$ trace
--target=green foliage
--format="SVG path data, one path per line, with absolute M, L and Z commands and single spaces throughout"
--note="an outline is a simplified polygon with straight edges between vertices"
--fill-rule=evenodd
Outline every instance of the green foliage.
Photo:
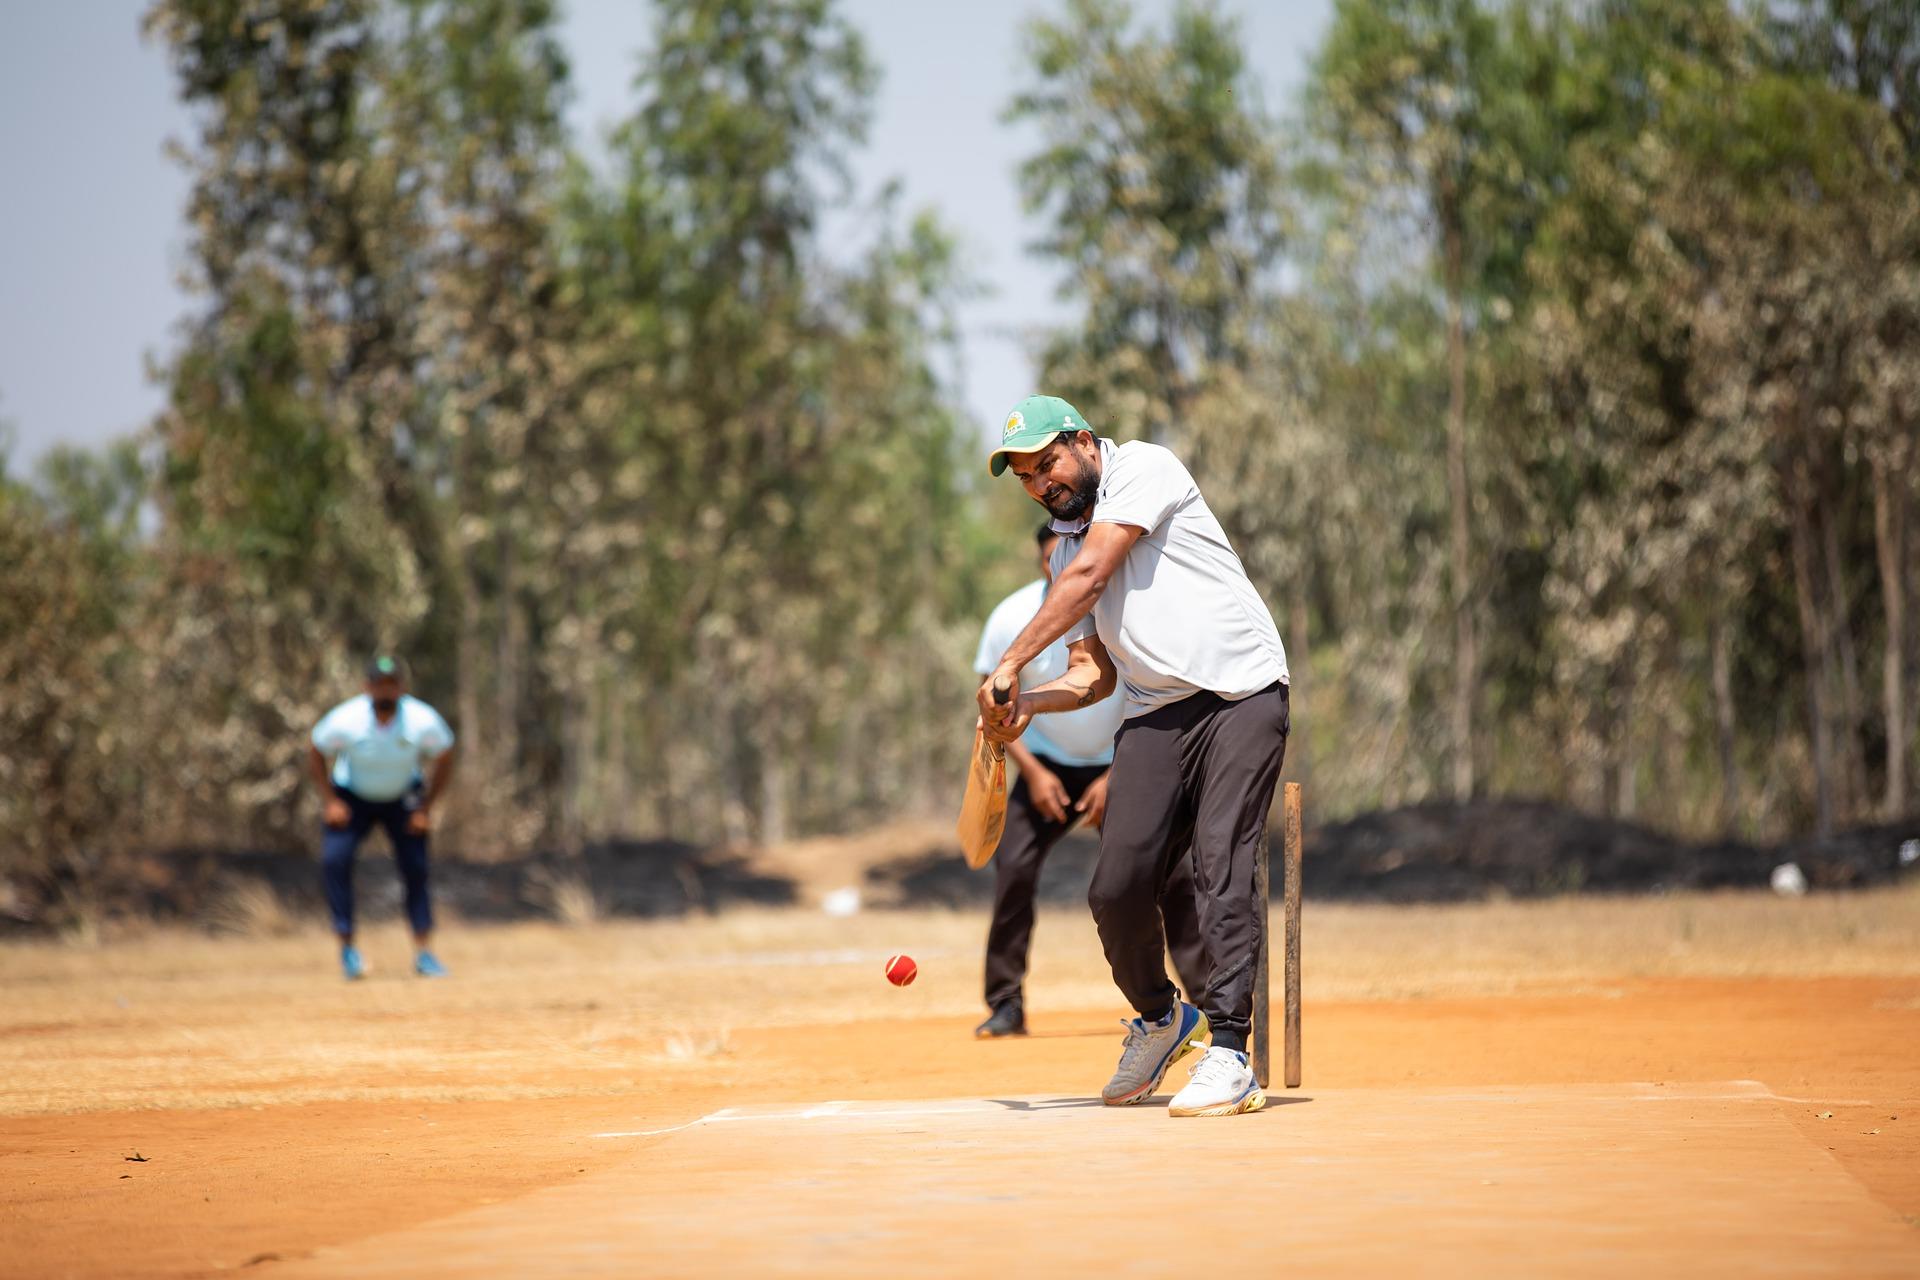
M 1274 265 L 1284 232 L 1273 139 L 1234 24 L 1208 4 L 1179 4 L 1166 33 L 1134 34 L 1130 10 L 1117 0 L 1070 0 L 1060 21 L 1036 20 L 1026 30 L 1031 86 L 1013 100 L 1006 115 L 1040 128 L 1044 148 L 1024 163 L 1019 177 L 1028 210 L 1046 219 L 1047 232 L 1034 248 L 1064 265 L 1063 295 L 1083 305 L 1085 320 L 1074 333 L 1059 337 L 1043 354 L 1043 383 L 1069 398 L 1098 404 L 1102 426 L 1122 436 L 1174 440 L 1185 430 L 1192 399 L 1203 391 L 1212 367 L 1245 365 L 1259 339 L 1260 313 L 1250 304 Z
M 135 540 L 119 466 L 61 457 L 39 507 L 86 526 L 70 548 L 93 559 L 82 580 L 120 593 L 74 603 L 139 625 L 150 686 L 123 690 L 181 778 L 142 823 L 142 838 L 304 843 L 309 814 L 299 787 L 304 727 L 351 686 L 356 657 L 374 647 L 403 649 L 468 746 L 450 838 L 480 852 L 656 829 L 694 838 L 780 838 L 943 796 L 966 726 L 932 702 L 960 684 L 986 556 L 955 451 L 960 429 L 942 378 L 962 274 L 936 220 L 879 208 L 875 241 L 830 264 L 817 239 L 821 213 L 846 197 L 846 152 L 860 142 L 876 78 L 857 34 L 822 0 L 691 0 L 666 5 L 613 173 L 597 176 L 571 156 L 561 124 L 567 73 L 545 0 L 342 2 L 161 0 L 147 26 L 168 48 L 201 132 L 191 150 L 193 261 L 205 303 L 170 374 L 171 404 L 158 424 L 153 538 Z M 879 754 L 905 762 L 894 768 L 849 767 Z
M 403 649 L 465 747 L 449 840 L 479 855 L 630 833 L 773 840 L 951 804 L 971 641 L 985 606 L 1026 572 L 1031 503 L 983 476 L 949 383 L 968 274 L 939 218 L 881 197 L 862 210 L 865 242 L 824 244 L 822 223 L 849 204 L 879 71 L 830 0 L 663 0 L 632 110 L 603 172 L 575 153 L 562 123 L 569 85 L 551 0 L 157 0 L 147 18 L 192 111 L 189 269 L 199 293 L 153 430 L 108 452 L 55 452 L 28 481 L 0 470 L 0 824 L 5 869 L 72 921 L 113 859 L 168 841 L 306 847 L 313 817 L 299 768 L 306 730 L 374 647 Z M 1234 20 L 1200 0 L 1146 25 L 1118 0 L 1062 0 L 1025 28 L 1023 90 L 1006 111 L 1040 138 L 1019 174 L 1036 241 L 1077 315 L 1045 344 L 1042 377 L 1112 435 L 1161 439 L 1183 454 L 1284 626 L 1297 682 L 1292 770 L 1312 774 L 1320 815 L 1488 789 L 1543 794 L 1693 832 L 1767 834 L 1906 812 L 1914 735 L 1911 512 L 1920 457 L 1919 20 L 1876 0 L 1339 1 L 1295 113 L 1269 114 Z

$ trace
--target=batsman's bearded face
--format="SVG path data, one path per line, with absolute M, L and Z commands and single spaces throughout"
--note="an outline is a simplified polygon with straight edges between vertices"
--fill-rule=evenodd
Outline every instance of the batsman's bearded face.
M 1073 521 L 1082 518 L 1092 507 L 1098 492 L 1099 474 L 1094 460 L 1097 456 L 1091 433 L 1081 432 L 1076 437 L 1063 441 L 1057 440 L 1045 449 L 1032 454 L 1012 455 L 1009 466 L 1033 499 L 1043 505 L 1056 520 Z

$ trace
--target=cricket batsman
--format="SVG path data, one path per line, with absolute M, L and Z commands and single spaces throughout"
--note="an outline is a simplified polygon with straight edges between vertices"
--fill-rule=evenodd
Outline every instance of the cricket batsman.
M 1172 1064 L 1211 1037 L 1211 1043 L 1168 1108 L 1173 1116 L 1230 1115 L 1259 1109 L 1265 1101 L 1247 1061 L 1255 962 L 1262 924 L 1255 888 L 1255 860 L 1264 855 L 1265 826 L 1289 730 L 1288 669 L 1277 627 L 1189 472 L 1173 453 L 1157 444 L 1099 439 L 1074 407 L 1055 396 L 1032 396 L 1015 406 L 989 459 L 992 475 L 1011 469 L 1062 536 L 1047 597 L 978 690 L 981 724 L 991 739 L 1011 743 L 1037 715 L 1070 712 L 1121 692 L 1125 714 L 1115 743 L 1105 820 L 1089 900 L 1115 983 L 1139 1016 L 1126 1022 L 1124 1052 L 1102 1098 L 1110 1105 L 1135 1104 L 1151 1096 Z M 1161 902 L 1178 858 L 1191 846 L 1195 911 L 1209 974 L 1198 1008 L 1181 1000 L 1166 972 Z M 1058 637 L 1068 644 L 1067 673 L 1032 690 L 1019 687 L 1021 670 Z M 1003 706 L 991 694 L 997 682 L 1013 691 Z
M 1039 879 L 1046 856 L 1079 820 L 1097 831 L 1104 821 L 1114 737 L 1121 724 L 1123 704 L 1117 699 L 1057 715 L 1028 729 L 1024 739 L 1007 743 L 1007 752 L 1019 769 L 1019 780 L 1008 795 L 1004 832 L 992 859 L 996 884 L 985 960 L 985 997 L 990 1016 L 975 1029 L 976 1039 L 1026 1035 L 1024 991 Z M 1050 587 L 1052 555 L 1062 537 L 1048 521 L 1035 530 L 1041 577 L 1009 595 L 988 615 L 975 660 L 975 672 L 987 677 L 1042 604 Z M 1194 907 L 1190 862 L 1182 859 L 1162 903 L 1170 948 L 1183 990 L 1197 1000 L 1206 972 Z M 1037 686 L 1064 674 L 1068 665 L 1067 645 L 1055 639 L 1021 672 L 1026 683 Z

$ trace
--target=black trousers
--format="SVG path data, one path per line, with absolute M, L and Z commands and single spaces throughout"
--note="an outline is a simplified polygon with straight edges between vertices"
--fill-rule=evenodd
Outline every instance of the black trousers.
M 986 950 L 985 997 L 990 1009 L 1011 1000 L 1022 1000 L 1035 914 L 1035 892 L 1046 855 L 1070 829 L 1071 823 L 1054 822 L 1038 811 L 1023 775 L 1009 794 L 1006 825 L 994 855 L 995 894 Z M 1182 984 L 1193 1000 L 1204 989 L 1207 976 L 1190 863 L 1182 858 L 1169 881 L 1164 902 L 1165 932 Z M 1080 767 L 1063 764 L 1043 756 L 1035 757 L 1060 778 L 1068 795 L 1069 813 L 1091 784 L 1107 771 L 1105 766 Z
M 1264 691 L 1234 702 L 1203 692 L 1126 721 L 1117 738 L 1106 820 L 1089 899 L 1116 984 L 1138 1013 L 1148 1016 L 1164 1013 L 1176 998 L 1163 961 L 1162 898 L 1184 853 L 1190 848 L 1198 929 L 1208 968 L 1207 985 L 1198 1005 L 1210 1020 L 1214 1045 L 1244 1050 L 1251 1023 L 1253 969 L 1262 923 L 1254 883 L 1255 858 L 1265 856 L 1265 823 L 1282 762 L 1289 725 L 1288 689 L 1278 682 Z

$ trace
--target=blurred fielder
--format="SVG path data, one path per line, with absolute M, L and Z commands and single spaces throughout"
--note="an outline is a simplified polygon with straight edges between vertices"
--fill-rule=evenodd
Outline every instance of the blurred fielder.
M 339 938 L 341 967 L 348 980 L 364 977 L 366 963 L 355 944 L 353 870 L 359 845 L 375 825 L 385 830 L 404 884 L 406 907 L 416 951 L 414 970 L 423 977 L 443 977 L 446 971 L 430 950 L 432 915 L 428 881 L 428 840 L 433 805 L 445 794 L 453 772 L 453 733 L 435 708 L 406 694 L 406 670 L 396 658 L 381 656 L 369 663 L 365 692 L 333 708 L 318 723 L 311 734 L 310 774 L 323 795 L 323 879 L 333 926 Z
M 1051 716 L 1006 745 L 1020 776 L 1008 797 L 1005 827 L 993 857 L 995 893 L 985 961 L 985 997 L 990 1016 L 974 1030 L 977 1038 L 1025 1035 L 1023 986 L 1035 917 L 1035 893 L 1046 855 L 1081 820 L 1098 830 L 1105 816 L 1114 737 L 1122 722 L 1123 701 L 1114 699 Z M 1041 577 L 1013 592 L 992 610 L 983 629 L 975 662 L 976 673 L 989 676 L 1044 602 L 1052 579 L 1051 556 L 1061 537 L 1048 522 L 1036 531 Z M 1164 914 L 1167 934 L 1182 987 L 1195 999 L 1204 988 L 1205 962 L 1195 918 L 1190 863 L 1183 859 L 1167 894 L 1175 905 Z M 1035 688 L 1067 673 L 1067 646 L 1057 639 L 1021 669 L 1022 684 Z
M 1102 1097 L 1113 1106 L 1140 1102 L 1151 1095 L 1171 1065 L 1211 1036 L 1211 1044 L 1168 1109 L 1175 1116 L 1230 1115 L 1265 1105 L 1246 1056 L 1261 919 L 1253 875 L 1288 734 L 1288 676 L 1284 650 L 1271 616 L 1185 466 L 1163 446 L 1097 438 L 1074 407 L 1055 397 L 1033 396 L 1016 405 L 989 460 L 993 475 L 1011 468 L 1031 496 L 1047 508 L 1064 540 L 1052 555 L 1053 582 L 1044 602 L 978 690 L 981 723 L 992 739 L 1011 743 L 1037 715 L 1088 707 L 1124 688 L 1124 720 L 1116 741 L 1105 825 L 1089 899 L 1116 984 L 1140 1016 L 1128 1021 L 1122 1058 Z M 1177 862 L 1191 844 L 1197 924 L 1209 972 L 1198 1008 L 1180 999 L 1166 973 L 1161 900 Z M 1021 690 L 1021 670 L 1058 638 L 1069 645 L 1067 673 L 1037 689 Z M 1005 707 L 993 702 L 994 682 L 1010 681 L 1015 694 Z

